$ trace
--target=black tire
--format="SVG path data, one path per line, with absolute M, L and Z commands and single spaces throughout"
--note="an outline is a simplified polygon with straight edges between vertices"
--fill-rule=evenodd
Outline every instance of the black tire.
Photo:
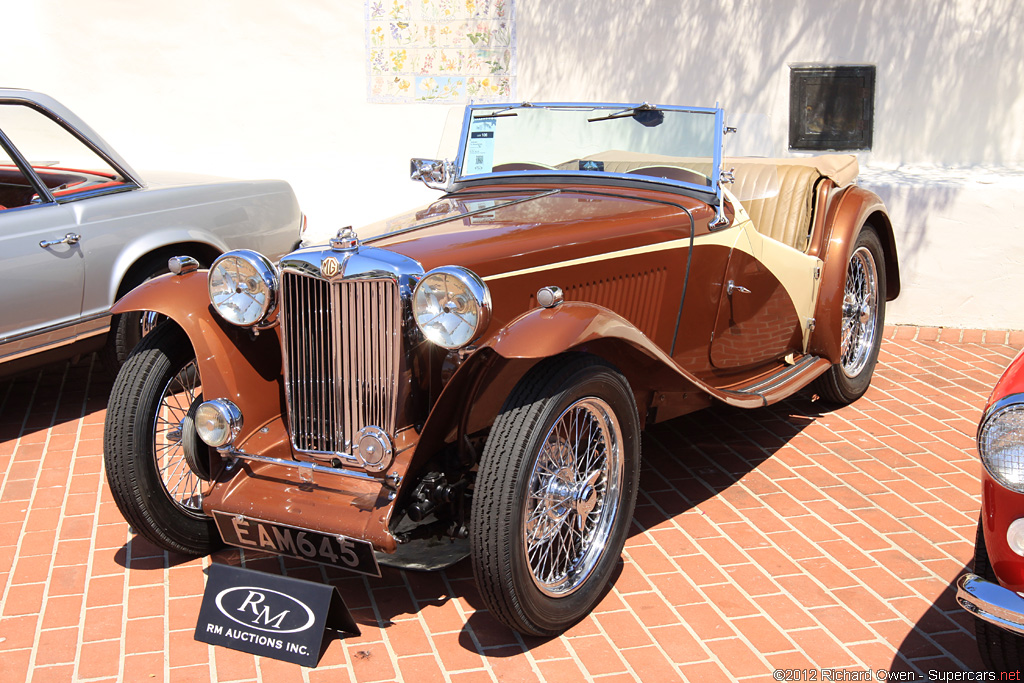
M 821 397 L 833 403 L 844 405 L 854 402 L 867 391 L 876 365 L 882 340 L 886 299 L 885 255 L 879 238 L 872 225 L 864 225 L 859 234 L 847 266 L 841 333 L 842 355 L 840 362 L 834 365 L 815 381 L 814 388 Z
M 506 401 L 488 436 L 475 485 L 470 524 L 471 555 L 475 577 L 484 602 L 499 620 L 523 634 L 541 636 L 557 635 L 587 615 L 601 598 L 624 545 L 636 500 L 640 463 L 640 428 L 634 396 L 625 377 L 601 360 L 590 356 L 562 356 L 539 363 L 518 383 Z M 528 546 L 536 552 L 531 561 Z M 581 437 L 586 426 L 588 438 Z
M 189 467 L 182 443 L 195 441 L 195 434 L 181 432 L 191 407 L 201 399 L 201 388 L 194 352 L 185 333 L 172 320 L 159 325 L 143 339 L 121 369 L 113 385 L 106 415 L 104 439 L 104 460 L 108 483 L 118 508 L 137 533 L 164 549 L 190 555 L 205 555 L 221 546 L 221 541 L 212 519 L 201 512 L 200 477 Z
M 1024 670 L 1024 638 L 983 620 L 975 618 L 975 633 L 980 656 L 987 670 L 999 672 L 1019 671 Z M 977 533 L 974 563 L 974 573 L 986 580 L 999 583 L 989 561 L 981 521 L 979 521 Z

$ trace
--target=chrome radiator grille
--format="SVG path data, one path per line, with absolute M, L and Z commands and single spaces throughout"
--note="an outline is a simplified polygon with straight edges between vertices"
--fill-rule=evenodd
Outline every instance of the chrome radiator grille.
M 300 451 L 330 454 L 351 453 L 353 441 L 364 426 L 377 426 L 393 437 L 395 429 L 401 331 L 401 301 L 397 283 L 390 279 L 351 280 L 332 283 L 322 279 L 285 271 L 281 283 L 281 319 L 290 427 L 294 446 Z

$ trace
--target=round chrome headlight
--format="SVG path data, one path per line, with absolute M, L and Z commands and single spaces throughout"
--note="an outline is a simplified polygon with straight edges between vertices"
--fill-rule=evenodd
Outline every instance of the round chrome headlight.
M 978 435 L 978 448 L 983 465 L 992 477 L 1003 486 L 1011 490 L 1024 493 L 1024 394 L 1013 394 L 998 401 L 989 408 L 982 420 Z
M 416 323 L 426 338 L 438 345 L 448 349 L 456 349 L 467 345 L 483 332 L 490 320 L 491 304 L 489 291 L 485 283 L 474 273 L 465 268 L 454 266 L 443 266 L 427 273 L 418 283 L 413 294 L 413 312 Z
M 242 427 L 242 416 L 240 411 L 234 403 L 225 399 L 214 399 L 200 404 L 195 413 L 194 421 L 197 434 L 205 443 L 214 448 L 218 448 L 232 443 Z
M 276 269 L 267 258 L 256 252 L 248 250 L 235 250 L 224 254 L 214 261 L 209 273 L 208 288 L 211 303 L 223 318 L 234 325 L 249 327 L 263 322 L 275 310 L 278 290 L 278 277 Z

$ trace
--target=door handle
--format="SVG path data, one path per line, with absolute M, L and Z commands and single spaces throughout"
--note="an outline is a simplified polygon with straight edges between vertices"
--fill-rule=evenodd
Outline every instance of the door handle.
M 727 284 L 727 296 L 732 296 L 734 292 L 737 292 L 746 294 L 750 294 L 751 290 L 739 285 L 736 285 L 733 280 L 729 280 Z
M 78 243 L 81 239 L 80 235 L 69 232 L 62 239 L 48 240 L 43 240 L 39 242 L 39 247 L 46 248 L 60 244 L 64 244 L 73 245 Z

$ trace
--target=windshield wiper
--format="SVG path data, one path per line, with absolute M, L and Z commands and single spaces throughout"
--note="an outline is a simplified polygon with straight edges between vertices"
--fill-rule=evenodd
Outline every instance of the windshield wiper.
M 662 113 L 653 105 L 645 102 L 638 106 L 630 108 L 601 117 L 589 118 L 587 122 L 593 122 L 609 120 L 628 117 L 640 118 L 636 116 L 642 112 L 655 112 Z
M 503 117 L 513 117 L 518 115 L 517 113 L 509 111 L 513 109 L 524 108 L 529 108 L 535 106 L 528 102 L 524 102 L 524 103 L 511 106 L 496 111 L 492 113 L 475 115 L 472 117 L 475 119 L 479 119 Z

